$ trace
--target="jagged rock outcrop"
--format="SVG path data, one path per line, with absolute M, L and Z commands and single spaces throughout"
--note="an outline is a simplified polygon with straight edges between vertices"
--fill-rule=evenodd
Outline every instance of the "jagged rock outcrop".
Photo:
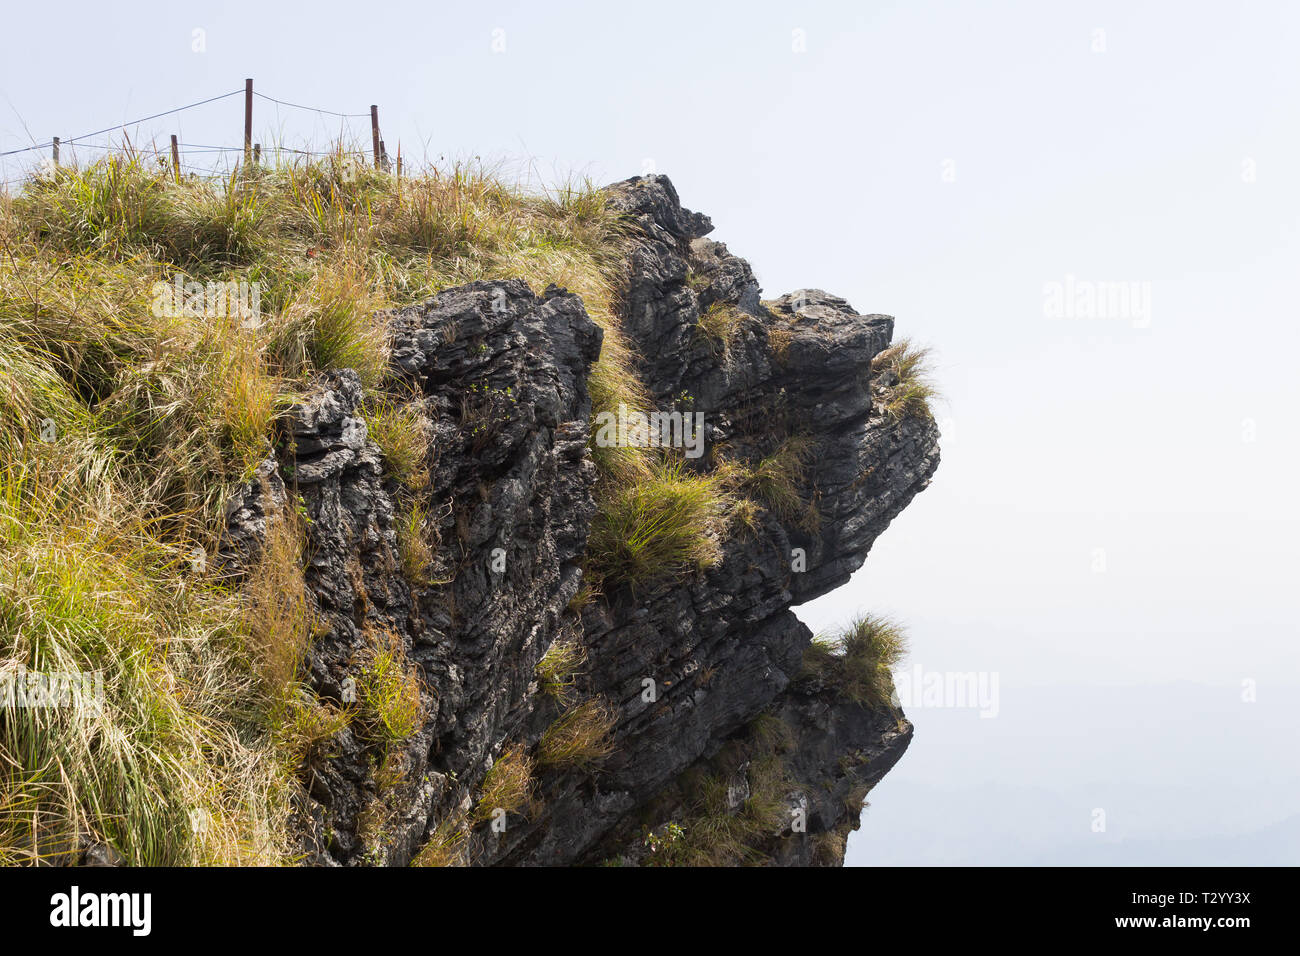
M 856 313 L 843 299 L 806 289 L 764 304 L 749 265 L 709 238 L 710 220 L 683 208 L 666 177 L 637 178 L 608 188 L 610 202 L 631 221 L 622 322 L 657 408 L 704 412 L 708 453 L 698 466 L 765 455 L 796 432 L 816 453 L 800 491 L 801 515 L 762 511 L 753 530 L 726 538 L 714 566 L 636 590 L 614 588 L 595 601 L 574 603 L 596 507 L 586 380 L 603 340 L 577 296 L 552 287 L 538 297 L 521 281 L 471 283 L 391 314 L 392 366 L 432 437 L 428 485 L 417 493 L 429 513 L 435 547 L 430 573 L 416 581 L 403 574 L 399 525 L 415 493 L 387 474 L 362 417 L 363 391 L 354 372 L 334 372 L 289 416 L 279 453 L 231 505 L 224 563 L 243 574 L 275 513 L 297 510 L 306 521 L 306 578 L 318 627 L 308 655 L 308 681 L 319 698 L 345 707 L 360 664 L 382 634 L 418 671 L 422 712 L 418 729 L 395 749 L 349 726 L 304 758 L 303 825 L 308 863 L 408 863 L 442 822 L 470 811 L 488 768 L 509 747 L 534 748 L 561 710 L 539 687 L 534 668 L 555 640 L 579 641 L 587 658 L 578 690 L 614 708 L 613 753 L 597 768 L 539 769 L 535 797 L 526 813 L 510 813 L 504 833 L 479 823 L 464 840 L 463 858 L 477 864 L 565 864 L 642 859 L 644 835 L 688 803 L 691 780 L 705 767 L 735 776 L 742 792 L 752 723 L 761 715 L 784 726 L 788 800 L 807 819 L 807 832 L 772 833 L 759 852 L 779 864 L 837 863 L 861 798 L 905 750 L 912 730 L 900 713 L 857 705 L 799 676 L 810 633 L 789 609 L 845 583 L 890 521 L 927 483 L 938 464 L 937 429 L 928 416 L 895 418 L 873 403 L 872 359 L 891 343 L 893 319 Z M 740 316 L 724 343 L 701 334 L 700 317 L 713 308 L 732 308 Z

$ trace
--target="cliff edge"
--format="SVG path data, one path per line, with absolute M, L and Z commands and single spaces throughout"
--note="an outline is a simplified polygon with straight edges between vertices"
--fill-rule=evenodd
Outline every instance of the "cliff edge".
M 382 316 L 391 334 L 390 372 L 423 436 L 419 483 L 400 480 L 376 436 L 366 391 L 353 370 L 324 373 L 286 415 L 273 453 L 229 505 L 221 558 L 230 575 L 251 575 L 278 522 L 296 520 L 304 540 L 304 578 L 314 621 L 305 680 L 323 713 L 358 715 L 320 732 L 301 753 L 297 821 L 308 864 L 839 863 L 865 796 L 909 746 L 912 725 L 879 694 L 848 693 L 834 669 L 849 652 L 819 646 L 790 609 L 842 585 L 864 561 L 876 537 L 929 481 L 939 462 L 937 427 L 922 403 L 910 401 L 890 316 L 858 314 L 845 300 L 817 290 L 800 290 L 766 302 L 748 264 L 711 239 L 708 217 L 684 209 L 667 177 L 651 175 L 608 186 L 605 199 L 621 216 L 618 313 L 623 341 L 651 408 L 703 423 L 695 456 L 671 448 L 655 482 L 685 477 L 706 484 L 722 506 L 700 512 L 711 553 L 671 565 L 671 573 L 636 573 L 640 552 L 602 559 L 593 549 L 627 542 L 657 520 L 651 500 L 622 525 L 618 509 L 600 507 L 603 483 L 619 463 L 598 467 L 589 378 L 608 334 L 591 318 L 580 295 L 553 286 L 536 295 L 523 280 L 472 281 Z

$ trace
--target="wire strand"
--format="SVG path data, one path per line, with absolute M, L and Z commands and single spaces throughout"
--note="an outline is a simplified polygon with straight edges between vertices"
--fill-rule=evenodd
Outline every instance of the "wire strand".
M 125 123 L 61 141 L 68 143 L 75 143 L 79 140 L 88 138 L 132 126 L 164 116 L 170 115 L 233 96 L 243 92 L 241 89 L 217 96 L 184 106 L 158 113 Z
M 348 114 L 320 108 L 305 106 L 284 101 L 263 94 L 255 90 L 254 95 L 260 98 L 283 106 L 345 118 L 364 118 L 370 115 L 368 112 L 364 113 Z
M 238 95 L 246 91 L 240 89 L 113 126 L 58 141 L 60 147 L 67 146 L 73 151 L 78 148 L 112 151 L 119 148 L 110 144 L 82 142 L 92 138 Z M 363 147 L 325 151 L 303 150 L 269 143 L 264 152 L 278 152 L 310 157 L 327 157 L 343 155 L 364 155 L 370 151 Z M 369 113 L 345 113 L 287 102 L 254 90 L 257 97 L 281 106 L 347 119 L 368 117 Z M 195 153 L 243 153 L 245 148 L 197 144 L 186 144 L 178 142 L 177 146 Z M 0 152 L 0 157 L 12 156 L 53 147 L 56 142 L 52 139 L 41 144 Z M 27 180 L 23 179 L 4 181 L 3 186 L 21 184 Z M 181 167 L 198 173 L 200 169 L 182 163 Z M 154 151 L 162 158 L 166 147 Z M 141 151 L 141 147 L 132 147 L 137 151 Z
M 154 114 L 124 123 L 74 137 L 60 140 L 60 145 L 72 145 L 81 140 L 133 126 L 150 120 L 177 113 L 239 94 L 243 90 L 236 90 L 229 93 L 213 97 L 180 107 Z M 43 144 L 0 153 L 0 156 L 13 155 L 53 146 L 53 140 Z
M 8 156 L 51 147 L 54 144 L 52 140 L 45 143 L 37 145 L 8 151 L 0 152 L 0 156 Z

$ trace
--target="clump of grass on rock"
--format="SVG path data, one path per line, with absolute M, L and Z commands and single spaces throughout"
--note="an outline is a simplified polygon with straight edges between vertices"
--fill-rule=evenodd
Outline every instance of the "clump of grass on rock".
M 879 353 L 872 359 L 872 373 L 883 394 L 882 404 L 887 415 L 896 422 L 907 417 L 932 418 L 930 405 L 939 396 L 932 377 L 930 350 L 916 345 L 909 340 L 904 339 Z
M 647 584 L 675 570 L 708 568 L 719 559 L 719 540 L 732 499 L 719 476 L 692 474 L 680 460 L 668 459 L 656 463 L 647 479 L 616 487 L 595 518 L 587 552 L 606 582 L 635 586 Z
M 424 708 L 420 693 L 420 682 L 414 666 L 408 661 L 400 637 L 390 632 L 371 632 L 369 653 L 357 680 L 358 696 L 371 718 L 379 738 L 398 743 L 412 736 L 419 728 L 424 716 Z
M 586 660 L 586 654 L 581 644 L 571 639 L 558 639 L 550 646 L 535 669 L 541 691 L 550 696 L 562 706 L 567 705 L 575 687 L 577 674 Z
M 834 637 L 816 637 L 804 652 L 803 676 L 819 679 L 833 686 L 845 697 L 864 706 L 877 707 L 889 704 L 893 688 L 891 672 L 903 659 L 906 653 L 906 635 L 899 625 L 887 618 L 868 614 L 858 618 Z
M 426 463 L 431 444 L 421 414 L 414 407 L 395 405 L 385 400 L 372 405 L 364 414 L 368 436 L 379 447 L 391 475 L 411 490 L 422 488 L 428 481 L 428 468 Z
M 617 720 L 617 712 L 603 700 L 595 699 L 578 706 L 557 719 L 546 731 L 538 745 L 537 761 L 540 766 L 551 768 L 592 768 L 613 751 L 612 732 Z
M 742 487 L 756 496 L 786 521 L 804 518 L 807 506 L 800 495 L 812 456 L 812 443 L 803 435 L 788 437 L 770 454 L 761 459 L 749 469 L 742 483 Z
M 475 823 L 490 819 L 499 809 L 509 813 L 526 812 L 532 802 L 533 786 L 533 761 L 521 748 L 516 746 L 505 751 L 493 764 L 484 779 L 479 798 L 472 817 Z
M 723 302 L 715 302 L 700 314 L 697 327 L 699 332 L 710 344 L 716 354 L 725 354 L 733 337 L 746 317 L 736 306 Z

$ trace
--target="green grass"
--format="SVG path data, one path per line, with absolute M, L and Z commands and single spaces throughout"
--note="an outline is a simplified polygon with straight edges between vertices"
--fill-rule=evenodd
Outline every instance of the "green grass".
M 769 713 L 763 712 L 751 721 L 747 729 L 748 735 L 760 752 L 775 754 L 787 752 L 795 745 L 790 727 L 781 719 Z
M 805 674 L 819 676 L 828 675 L 834 664 L 839 646 L 838 640 L 824 635 L 817 635 L 812 638 L 803 655 L 803 669 Z
M 424 418 L 417 409 L 407 406 L 398 406 L 386 401 L 380 401 L 371 405 L 364 413 L 369 438 L 378 446 L 393 477 L 413 491 L 421 488 L 428 482 L 428 460 L 431 444 L 424 425 Z
M 470 166 L 397 178 L 364 168 L 349 176 L 340 162 L 285 164 L 236 178 L 180 181 L 136 156 L 117 155 L 84 168 L 63 167 L 0 197 L 0 487 L 4 492 L 0 603 L 0 668 L 6 673 L 57 668 L 103 671 L 108 704 L 102 715 L 28 709 L 0 719 L 0 862 L 70 857 L 79 835 L 110 844 L 131 863 L 276 862 L 291 854 L 287 822 L 297 761 L 341 731 L 352 716 L 304 696 L 298 671 L 312 621 L 301 583 L 302 541 L 274 530 L 262 562 L 246 582 L 215 582 L 190 568 L 195 547 L 212 553 L 232 487 L 271 453 L 275 419 L 324 369 L 355 367 L 369 388 L 385 385 L 388 342 L 375 310 L 416 301 L 467 280 L 524 276 L 539 293 L 551 281 L 577 291 L 608 337 L 591 385 L 599 403 L 646 402 L 617 326 L 616 291 L 622 227 L 597 191 L 582 183 L 532 196 Z M 404 736 L 419 720 L 411 677 L 392 650 L 379 649 L 364 671 L 365 725 L 388 739 Z M 197 317 L 156 309 L 155 284 L 258 282 L 262 313 L 254 322 L 232 314 Z M 410 416 L 379 397 L 369 425 L 393 475 L 409 487 L 421 484 L 425 452 Z M 406 514 L 403 563 L 415 577 L 426 573 L 429 554 L 418 553 L 426 503 Z
M 422 848 L 411 861 L 412 867 L 448 867 L 465 865 L 466 841 L 469 835 L 464 814 L 454 814 L 439 822 Z
M 312 754 L 327 746 L 351 723 L 355 713 L 355 708 L 341 708 L 316 696 L 305 688 L 299 687 L 297 693 L 286 694 L 274 711 L 271 720 L 275 733 L 275 747 L 283 756 L 286 764 L 295 769 Z
M 375 306 L 379 304 L 361 263 L 350 257 L 320 267 L 284 311 L 277 316 L 269 331 L 268 351 L 280 366 L 299 376 L 309 375 L 312 371 L 345 368 L 356 370 L 363 384 L 373 388 L 383 380 L 388 365 L 386 331 L 374 318 Z
M 379 739 L 396 742 L 408 739 L 418 730 L 425 716 L 418 676 L 406 657 L 400 638 L 389 632 L 379 633 L 371 632 L 368 656 L 357 678 L 358 697 Z
M 644 843 L 650 849 L 646 861 L 650 866 L 733 866 L 762 864 L 767 858 L 767 845 L 791 823 L 787 795 L 798 788 L 775 749 L 775 742 L 752 738 L 748 745 L 752 753 L 745 767 L 729 772 L 689 772 L 689 798 L 678 818 L 651 831 Z M 748 795 L 735 807 L 729 806 L 728 787 L 742 777 L 748 788 Z
M 574 640 L 558 639 L 550 646 L 535 669 L 541 691 L 554 699 L 562 706 L 567 706 L 576 684 L 576 676 L 586 660 L 585 652 L 581 644 Z
M 242 469 L 263 452 L 277 395 L 293 396 L 318 369 L 355 368 L 367 386 L 379 386 L 387 373 L 387 333 L 374 316 L 377 309 L 421 300 L 446 287 L 478 279 L 523 277 L 538 291 L 553 282 L 580 294 L 589 313 L 605 330 L 605 343 L 589 384 L 596 410 L 649 406 L 616 314 L 625 226 L 590 184 L 570 184 L 534 196 L 500 181 L 487 169 L 466 166 L 402 179 L 363 168 L 348 176 L 341 163 L 285 164 L 241 179 L 177 181 L 139 158 L 116 156 L 83 169 L 64 168 L 28 182 L 19 197 L 0 197 L 0 320 L 8 338 L 47 360 L 4 390 L 6 403 L 17 400 L 28 428 L 35 403 L 75 415 L 48 376 L 52 364 L 81 397 L 116 398 L 113 417 L 156 471 L 164 448 L 176 463 L 222 471 L 233 461 Z M 151 315 L 151 286 L 180 274 L 185 281 L 243 281 L 260 283 L 263 317 L 253 330 L 238 323 Z M 612 469 L 641 456 L 616 450 L 602 457 Z
M 588 546 L 588 559 L 604 581 L 612 585 L 625 584 L 635 588 L 672 572 L 709 567 L 720 558 L 719 538 L 724 530 L 732 498 L 717 475 L 701 475 L 689 472 L 680 460 L 666 459 L 656 462 L 647 478 L 617 487 L 604 503 L 593 525 Z
M 397 531 L 398 554 L 403 574 L 410 583 L 419 586 L 430 584 L 430 571 L 434 563 L 436 534 L 427 508 L 420 500 L 414 500 L 398 520 Z
M 805 519 L 808 507 L 801 494 L 813 455 L 812 443 L 805 436 L 793 436 L 786 439 L 769 455 L 761 459 L 751 467 L 741 484 L 742 489 L 754 495 L 784 520 L 792 521 Z
M 263 550 L 242 591 L 245 606 L 244 619 L 248 649 L 254 671 L 262 682 L 270 700 L 280 700 L 289 692 L 292 684 L 299 679 L 301 666 L 313 628 L 313 610 L 303 577 L 303 532 L 298 517 L 291 513 L 273 516 L 269 523 Z
M 65 473 L 44 462 L 0 468 L 0 675 L 20 679 L 24 673 L 101 675 L 104 703 L 50 708 L 6 708 L 0 716 L 0 863 L 73 862 L 83 839 L 109 845 L 126 863 L 139 865 L 274 862 L 286 859 L 287 771 L 247 718 L 246 707 L 260 696 L 257 653 L 248 654 L 239 602 L 193 576 L 190 552 L 157 537 L 150 521 L 133 508 L 102 509 Z

